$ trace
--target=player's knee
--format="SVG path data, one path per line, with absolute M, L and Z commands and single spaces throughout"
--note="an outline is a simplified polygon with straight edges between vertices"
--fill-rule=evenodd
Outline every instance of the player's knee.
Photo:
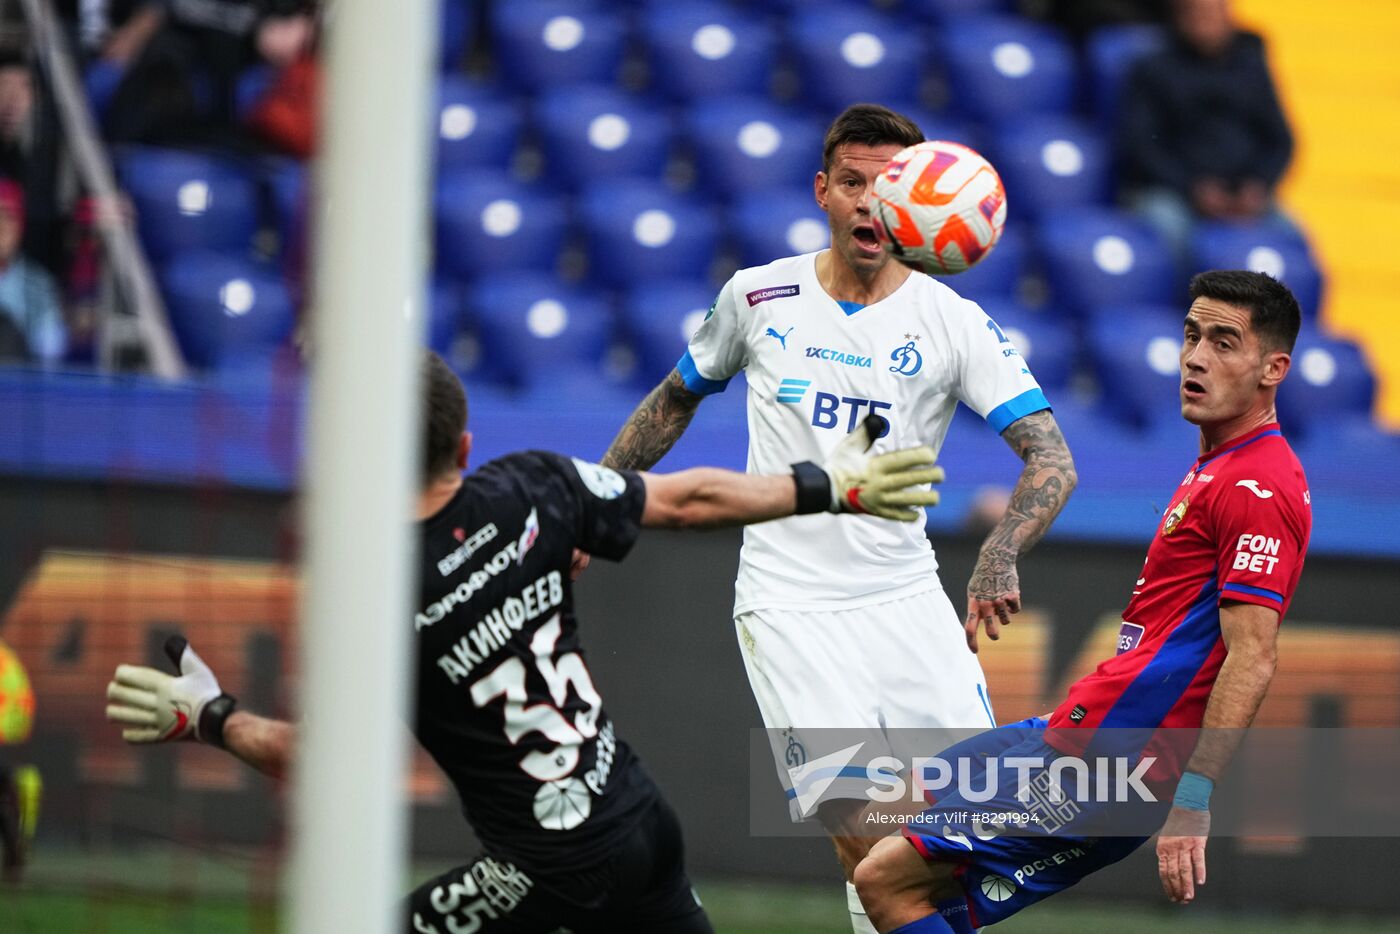
M 875 844 L 855 868 L 853 881 L 859 896 L 873 924 L 879 927 L 883 920 L 906 901 L 920 898 L 918 875 L 910 871 L 907 856 L 919 857 L 902 838 L 890 837 Z

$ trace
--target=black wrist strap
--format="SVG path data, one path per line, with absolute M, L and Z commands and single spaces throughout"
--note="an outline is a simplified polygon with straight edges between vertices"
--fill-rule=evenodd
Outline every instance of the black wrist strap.
M 796 505 L 795 514 L 802 515 L 829 511 L 832 504 L 831 482 L 827 471 L 810 461 L 792 464 L 792 473 L 796 486 Z
M 222 749 L 226 748 L 223 734 L 225 722 L 236 706 L 236 699 L 227 693 L 223 693 L 205 705 L 200 714 L 197 730 L 199 740 Z

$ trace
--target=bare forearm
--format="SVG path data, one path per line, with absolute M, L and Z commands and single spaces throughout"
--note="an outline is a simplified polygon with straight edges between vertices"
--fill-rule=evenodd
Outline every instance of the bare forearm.
M 796 508 L 796 485 L 791 475 L 751 475 L 714 468 L 694 468 L 670 474 L 646 474 L 647 500 L 643 515 L 643 526 L 669 528 L 709 528 L 749 524 L 792 515 Z
M 290 723 L 258 716 L 245 711 L 234 711 L 224 724 L 223 737 L 225 748 L 239 759 L 262 773 L 279 778 L 287 774 L 296 744 L 296 728 Z
M 1018 556 L 1025 553 L 1039 541 L 1063 509 L 1078 480 L 1071 454 L 1052 416 L 1047 412 L 1038 412 L 1016 421 L 1004 431 L 1005 440 L 1026 463 L 1011 496 L 1006 513 L 984 542 L 981 552 L 1013 565 Z
M 687 428 L 697 409 L 702 397 L 687 390 L 678 371 L 673 370 L 640 404 L 616 436 L 602 460 L 602 464 L 615 469 L 646 470 L 654 466 L 671 448 Z
M 1222 664 L 1204 714 L 1201 733 L 1186 769 L 1214 780 L 1219 780 L 1242 741 L 1245 729 L 1250 726 L 1265 696 L 1275 670 L 1275 657 L 1271 651 L 1240 648 L 1231 651 Z

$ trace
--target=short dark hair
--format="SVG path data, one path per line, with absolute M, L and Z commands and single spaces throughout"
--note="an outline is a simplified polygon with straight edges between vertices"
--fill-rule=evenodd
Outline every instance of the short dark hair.
M 1212 270 L 1196 274 L 1190 282 L 1189 293 L 1192 301 L 1205 297 L 1250 310 L 1252 328 L 1266 349 L 1292 353 L 1301 325 L 1301 310 L 1297 299 L 1288 287 L 1276 279 L 1264 273 L 1241 270 Z
M 424 446 L 423 477 L 425 481 L 430 481 L 455 468 L 460 438 L 466 428 L 468 411 L 466 394 L 462 383 L 444 360 L 437 354 L 430 351 L 426 356 L 423 373 L 424 387 Z
M 875 146 L 894 144 L 906 147 L 925 141 L 920 128 L 910 118 L 877 104 L 863 103 L 851 105 L 837 117 L 828 129 L 824 140 L 823 157 L 823 171 L 830 172 L 836 149 L 843 144 Z

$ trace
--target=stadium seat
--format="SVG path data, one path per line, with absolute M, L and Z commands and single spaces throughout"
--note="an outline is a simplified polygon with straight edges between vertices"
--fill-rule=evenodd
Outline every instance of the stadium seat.
M 1076 364 L 1077 343 L 1074 330 L 1070 324 L 1051 315 L 1036 312 L 1013 300 L 1005 298 L 994 298 L 979 303 L 982 308 L 997 325 L 1001 332 L 1020 353 L 1040 385 L 1048 391 L 1065 389 L 1069 386 Z
M 476 24 L 474 4 L 469 0 L 441 0 L 439 13 L 440 63 L 444 72 L 459 67 L 474 37 L 473 31 Z
M 573 287 L 550 275 L 535 273 L 511 273 L 495 276 L 474 288 L 470 299 L 472 323 L 481 342 L 482 373 L 495 382 L 521 389 L 552 382 L 556 368 L 568 366 L 600 367 L 610 342 L 613 328 L 606 302 L 595 294 Z
M 1112 152 L 1110 142 L 1092 125 L 1078 118 L 1056 115 L 1024 115 L 1010 120 L 998 131 L 992 159 L 1006 187 L 1009 223 L 1016 223 L 1018 219 L 1035 218 L 1067 206 L 1106 203 L 1111 197 L 1111 170 Z
M 236 256 L 204 250 L 191 250 L 175 256 L 161 269 L 160 279 L 171 325 L 188 362 L 200 368 L 235 368 L 251 360 L 271 358 L 273 349 L 288 338 L 296 324 L 294 306 L 277 272 L 269 266 Z
M 811 188 L 792 187 L 748 193 L 733 207 L 728 230 L 738 246 L 740 264 L 745 267 L 764 265 L 779 258 L 826 249 L 830 240 L 827 216 L 817 205 Z
M 1136 304 L 1112 304 L 1094 308 L 1087 322 L 1086 333 L 1090 355 L 1102 392 L 1104 407 L 1125 422 L 1141 428 L 1149 428 L 1157 424 L 1175 425 L 1180 422 L 1180 351 L 1182 346 L 1184 310 L 1168 305 Z
M 535 112 L 545 159 L 545 175 L 551 182 L 573 187 L 595 179 L 630 175 L 658 179 L 664 177 L 671 134 L 668 120 L 662 111 L 635 97 L 608 86 L 590 84 L 546 90 L 537 99 Z
M 1162 27 L 1150 24 L 1129 24 L 1102 27 L 1091 34 L 1086 41 L 1086 54 L 1094 113 L 1106 129 L 1112 129 L 1117 118 L 1119 103 L 1124 85 L 1133 65 L 1137 60 L 1164 48 L 1168 40 L 1168 34 Z
M 311 206 L 309 199 L 310 172 L 305 164 L 289 158 L 278 158 L 268 161 L 263 171 L 263 179 L 271 194 L 272 220 L 278 235 L 278 253 L 285 260 L 306 249 L 305 232 Z
M 638 380 L 649 386 L 655 385 L 673 369 L 685 350 L 690 337 L 703 321 L 719 290 L 702 279 L 675 279 L 642 284 L 628 293 L 620 305 L 622 324 L 638 356 Z
M 1061 112 L 1069 110 L 1076 101 L 1076 60 L 1068 40 L 1056 29 L 1011 16 L 984 15 L 951 19 L 940 35 L 942 55 L 949 84 L 952 105 L 969 119 L 1001 121 L 1016 114 L 1036 112 Z
M 564 199 L 546 190 L 519 182 L 505 173 L 486 170 L 470 170 L 441 177 L 435 194 L 438 269 L 461 279 L 472 279 L 499 271 L 525 269 L 553 271 L 567 233 Z
M 427 295 L 428 308 L 427 341 L 430 348 L 446 358 L 451 358 L 454 344 L 462 332 L 464 327 L 460 292 L 452 282 L 438 278 L 430 284 Z
M 258 201 L 256 184 L 249 174 L 226 160 L 192 152 L 144 147 L 129 147 L 118 151 L 117 166 L 120 182 L 130 196 L 136 212 L 138 229 L 145 248 L 155 262 L 160 263 L 183 249 L 208 249 L 235 252 L 248 250 L 258 226 Z
M 1172 262 L 1161 237 L 1151 228 L 1126 213 L 1104 208 L 1078 208 L 1056 212 L 1043 219 L 1037 227 L 1038 241 L 1052 298 L 1058 307 L 1071 314 L 1081 315 L 1098 306 L 1141 303 L 1172 304 L 1180 298 Z
M 448 75 L 440 80 L 437 102 L 437 148 L 438 172 L 445 172 L 461 166 L 485 166 L 503 169 L 510 167 L 521 137 L 522 119 L 518 106 L 501 93 L 481 84 L 456 75 Z
M 1004 229 L 996 245 L 975 265 L 964 272 L 938 278 L 960 295 L 979 302 L 985 298 L 1018 297 L 1028 271 L 1029 255 L 1025 234 L 1019 225 L 1009 225 Z
M 809 183 L 821 166 L 821 147 L 825 128 L 816 121 L 792 114 L 789 110 L 762 98 L 737 96 L 708 98 L 696 104 L 685 118 L 685 131 L 693 148 L 700 181 L 721 197 L 751 191 L 796 186 Z
M 1268 274 L 1288 285 L 1298 299 L 1305 320 L 1316 320 L 1320 309 L 1323 287 L 1322 274 L 1301 234 L 1285 221 L 1266 221 L 1254 224 L 1240 224 L 1216 222 L 1199 222 L 1193 230 L 1192 243 L 1195 270 L 1218 269 L 1247 269 Z
M 1015 0 L 904 0 L 900 8 L 904 12 L 941 24 L 960 16 L 979 14 L 1013 12 L 1016 6 Z
M 941 111 L 935 112 L 915 102 L 889 101 L 882 100 L 886 106 L 908 117 L 916 123 L 927 140 L 945 140 L 959 143 L 980 152 L 984 152 L 985 144 L 981 128 L 956 114 Z
M 637 282 L 681 276 L 705 277 L 714 261 L 718 237 L 718 223 L 712 208 L 679 195 L 656 182 L 629 179 L 601 182 L 587 188 L 581 197 L 579 207 L 589 255 L 591 279 L 607 286 L 625 288 Z
M 741 93 L 761 96 L 767 93 L 774 62 L 776 42 L 772 27 L 753 13 L 707 0 L 655 1 L 645 10 L 643 32 L 653 88 L 671 100 L 684 103 L 703 97 Z
M 1298 338 L 1292 356 L 1291 372 L 1278 391 L 1277 405 L 1281 421 L 1286 429 L 1310 434 L 1328 423 L 1358 416 L 1369 417 L 1376 394 L 1376 381 L 1360 347 L 1351 341 L 1325 335 L 1312 327 L 1305 326 Z
M 625 32 L 624 15 L 605 5 L 584 0 L 513 0 L 507 3 L 495 3 L 491 5 L 496 60 L 513 85 L 529 90 L 587 82 L 608 82 L 615 78 L 622 60 Z
M 792 47 L 801 83 L 803 100 L 833 116 L 848 104 L 886 98 L 893 87 L 919 88 L 928 58 L 918 29 L 870 9 L 832 4 L 806 6 L 790 20 Z

